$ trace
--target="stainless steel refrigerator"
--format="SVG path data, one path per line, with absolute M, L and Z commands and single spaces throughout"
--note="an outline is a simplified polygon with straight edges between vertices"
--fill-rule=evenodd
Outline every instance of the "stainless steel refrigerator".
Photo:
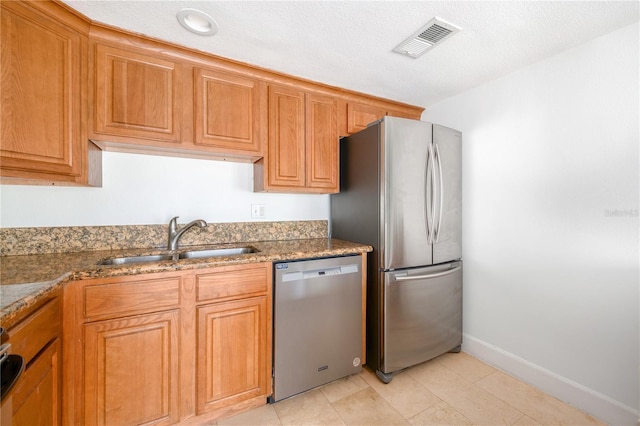
M 367 278 L 366 364 L 387 384 L 396 372 L 451 351 L 459 351 L 462 340 L 461 178 L 461 132 L 446 127 L 421 121 L 387 116 L 359 132 L 342 139 L 340 143 L 341 192 L 330 197 L 330 233 L 332 237 L 368 244 L 375 248 L 368 258 Z

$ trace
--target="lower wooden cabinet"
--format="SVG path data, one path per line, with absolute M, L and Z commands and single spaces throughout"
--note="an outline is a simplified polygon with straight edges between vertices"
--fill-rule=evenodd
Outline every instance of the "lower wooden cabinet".
M 267 351 L 269 344 L 267 340 L 267 328 L 272 326 L 267 321 L 267 296 L 263 296 L 244 300 L 205 305 L 198 308 L 197 341 L 197 413 L 201 414 L 230 407 L 240 402 L 269 395 L 267 374 L 269 370 Z
M 33 362 L 25 372 L 16 386 L 12 394 L 13 413 L 12 426 L 60 425 L 61 415 L 60 390 L 61 357 L 59 339 L 55 339 Z
M 47 300 L 38 306 L 22 320 L 5 332 L 3 343 L 7 342 L 11 344 L 11 353 L 20 355 L 24 358 L 25 368 L 22 374 L 9 393 L 2 401 L 2 405 L 8 404 L 11 408 L 11 425 L 16 426 L 56 426 L 61 424 L 61 412 L 62 408 L 61 399 L 61 341 L 60 343 L 62 317 L 60 295 L 58 290 Z
M 126 425 L 143 424 L 166 425 L 184 422 L 207 422 L 264 404 L 271 393 L 271 303 L 272 263 L 267 262 L 193 270 L 85 280 L 69 283 L 64 290 L 64 370 L 63 423 L 78 425 Z
M 163 312 L 98 322 L 84 325 L 84 398 L 85 424 L 105 425 L 138 424 L 154 423 L 159 425 L 179 422 L 179 310 Z

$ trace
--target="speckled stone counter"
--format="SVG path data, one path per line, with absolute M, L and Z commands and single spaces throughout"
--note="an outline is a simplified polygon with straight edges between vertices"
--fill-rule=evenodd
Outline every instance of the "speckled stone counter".
M 85 279 L 201 268 L 223 265 L 337 256 L 364 253 L 372 250 L 370 246 L 335 239 L 321 238 L 308 238 L 271 241 L 251 241 L 231 244 L 231 246 L 252 246 L 257 252 L 231 256 L 197 259 L 170 260 L 157 262 L 120 265 L 100 265 L 103 260 L 114 257 L 169 253 L 165 250 L 137 248 L 86 251 L 67 253 L 28 254 L 0 257 L 0 325 L 7 328 L 16 323 L 27 309 L 47 297 L 50 292 L 71 281 Z M 212 244 L 195 246 L 181 245 L 179 251 L 199 249 L 224 248 L 230 244 Z
M 21 255 L 49 253 L 62 253 L 95 250 L 107 250 L 166 246 L 168 223 L 157 225 L 134 225 L 98 226 L 0 228 L 0 256 Z M 218 223 L 209 223 L 205 229 L 194 228 L 185 233 L 180 240 L 180 245 L 222 244 L 243 241 L 266 241 L 323 238 L 328 237 L 328 222 L 323 220 L 314 221 L 252 222 Z M 185 223 L 181 221 L 179 227 Z

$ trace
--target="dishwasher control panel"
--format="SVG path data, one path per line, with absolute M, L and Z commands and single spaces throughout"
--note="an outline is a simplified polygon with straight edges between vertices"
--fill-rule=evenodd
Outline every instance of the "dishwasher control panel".
M 359 264 L 353 264 L 337 267 L 332 267 L 306 271 L 293 271 L 282 274 L 282 282 L 288 282 L 303 279 L 308 279 L 349 274 L 355 274 L 359 273 Z M 289 263 L 279 264 L 276 266 L 284 265 L 288 267 Z M 283 270 L 288 268 L 279 268 Z

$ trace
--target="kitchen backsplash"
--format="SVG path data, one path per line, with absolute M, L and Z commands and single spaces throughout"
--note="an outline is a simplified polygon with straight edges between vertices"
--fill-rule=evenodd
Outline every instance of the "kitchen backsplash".
M 168 224 L 162 225 L 132 225 L 75 227 L 0 228 L 0 256 L 37 254 L 135 248 L 166 247 Z M 232 243 L 242 242 L 324 238 L 328 237 L 328 222 L 324 220 L 311 221 L 263 222 L 212 223 L 203 229 L 195 227 L 186 232 L 180 239 L 180 246 Z

